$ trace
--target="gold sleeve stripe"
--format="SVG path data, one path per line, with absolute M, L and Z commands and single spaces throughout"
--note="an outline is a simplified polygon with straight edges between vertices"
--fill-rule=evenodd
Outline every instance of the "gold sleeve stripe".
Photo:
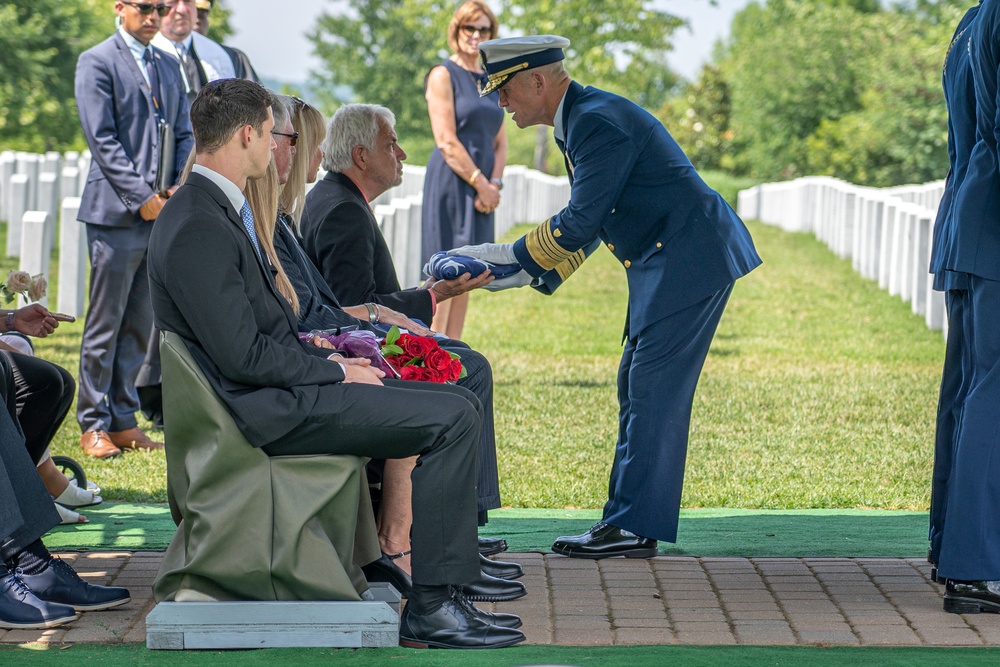
M 526 248 L 534 261 L 545 270 L 550 270 L 568 259 L 574 253 L 563 248 L 556 242 L 555 237 L 550 228 L 550 220 L 546 221 L 530 232 L 525 238 Z
M 585 250 L 581 249 L 572 254 L 569 258 L 555 267 L 555 269 L 561 280 L 565 282 L 571 274 L 575 272 L 580 267 L 587 257 Z

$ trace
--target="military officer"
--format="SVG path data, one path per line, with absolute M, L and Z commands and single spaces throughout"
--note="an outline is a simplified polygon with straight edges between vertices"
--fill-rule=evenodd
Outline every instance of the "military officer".
M 569 205 L 513 244 L 471 245 L 451 251 L 499 264 L 520 264 L 522 272 L 491 283 L 494 290 L 531 284 L 549 294 L 580 265 L 597 242 L 603 241 L 625 268 L 629 287 L 628 314 L 625 325 L 625 348 L 617 377 L 620 410 L 619 433 L 602 520 L 582 535 L 557 538 L 552 551 L 572 557 L 597 559 L 611 556 L 652 557 L 657 553 L 657 540 L 675 542 L 677 530 L 691 409 L 698 377 L 735 280 L 761 264 L 748 230 L 723 198 L 705 184 L 674 140 L 655 118 L 628 99 L 571 81 L 562 64 L 569 41 L 561 36 L 543 35 L 490 40 L 479 44 L 488 79 L 483 95 L 499 89 L 499 101 L 520 128 L 541 124 L 554 126 L 555 140 L 564 154 L 572 187 Z

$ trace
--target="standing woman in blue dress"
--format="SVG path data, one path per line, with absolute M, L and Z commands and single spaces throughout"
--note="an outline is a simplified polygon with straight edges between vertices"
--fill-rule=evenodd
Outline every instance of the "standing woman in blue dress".
M 503 124 L 504 112 L 498 105 L 498 93 L 480 98 L 479 93 L 487 78 L 479 63 L 479 43 L 497 36 L 498 22 L 490 8 L 480 0 L 467 0 L 456 9 L 448 29 L 448 43 L 454 54 L 431 70 L 426 78 L 425 95 L 436 147 L 428 163 L 423 194 L 423 215 L 422 256 L 426 259 L 434 253 L 464 245 L 494 242 L 494 211 L 499 204 L 503 170 L 506 162 L 507 142 Z M 432 328 L 454 340 L 460 338 L 468 305 L 468 293 L 436 305 Z

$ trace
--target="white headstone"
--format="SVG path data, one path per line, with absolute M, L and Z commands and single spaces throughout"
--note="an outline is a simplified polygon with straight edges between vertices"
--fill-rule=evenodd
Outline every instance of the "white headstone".
M 12 151 L 3 151 L 0 155 L 0 220 L 5 222 L 9 220 L 11 198 L 9 193 L 10 185 L 9 181 L 11 176 L 15 173 L 16 165 L 16 154 Z
M 54 226 L 54 217 L 47 212 L 41 211 L 29 211 L 24 214 L 22 222 L 22 230 L 21 250 L 19 268 L 33 276 L 41 274 L 48 278 L 49 274 L 49 260 L 50 254 L 45 245 L 45 240 L 49 233 L 48 228 Z M 48 298 L 44 297 L 38 301 L 43 305 L 47 304 Z
M 35 210 L 37 207 L 37 195 L 38 177 L 42 160 L 42 156 L 31 153 L 21 152 L 17 154 L 17 166 L 16 170 L 18 174 L 25 174 L 29 177 L 28 184 L 28 210 Z
M 80 174 L 79 169 L 73 162 L 71 166 L 64 166 L 61 173 L 60 192 L 63 198 L 68 197 L 77 197 L 81 194 L 79 190 Z
M 86 226 L 76 220 L 81 200 L 77 197 L 68 197 L 63 199 L 60 213 L 59 276 L 58 311 L 65 314 L 80 317 L 84 314 L 86 293 L 86 277 L 89 263 L 86 236 Z
M 8 221 L 6 253 L 8 257 L 16 257 L 20 255 L 21 233 L 22 219 L 25 212 L 29 210 L 28 200 L 29 184 L 29 175 L 19 173 L 12 176 L 9 181 L 11 198 L 10 207 L 10 216 Z
M 44 154 L 40 171 L 40 173 L 49 173 L 58 174 L 61 169 L 62 163 L 62 156 L 59 152 L 53 151 L 49 151 Z

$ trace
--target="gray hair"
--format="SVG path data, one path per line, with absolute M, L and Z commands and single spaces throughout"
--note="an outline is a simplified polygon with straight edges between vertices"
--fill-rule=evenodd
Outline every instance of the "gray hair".
M 340 107 L 330 120 L 328 131 L 322 145 L 325 155 L 321 165 L 326 171 L 337 172 L 345 172 L 354 166 L 352 151 L 357 146 L 362 146 L 370 151 L 376 150 L 377 139 L 381 128 L 379 120 L 390 129 L 394 128 L 396 120 L 394 114 L 388 109 L 379 105 L 365 104 L 348 104 Z
M 275 128 L 276 131 L 283 131 L 283 129 L 290 120 L 291 116 L 291 109 L 293 102 L 289 97 L 274 92 L 269 90 L 271 100 L 271 104 Z

